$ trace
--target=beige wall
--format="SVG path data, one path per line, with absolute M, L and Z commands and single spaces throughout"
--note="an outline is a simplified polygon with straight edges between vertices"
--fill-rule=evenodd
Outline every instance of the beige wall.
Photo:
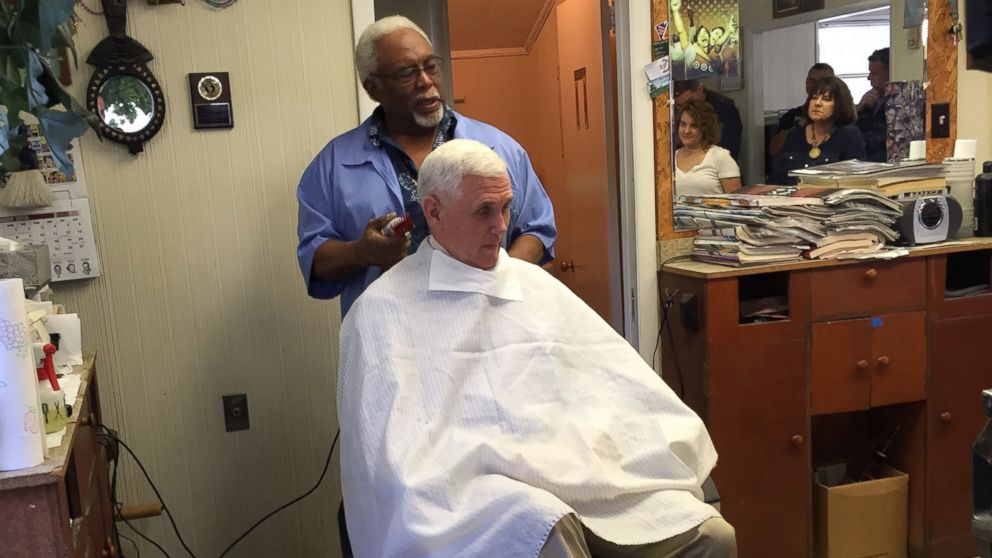
M 349 0 L 298 0 L 291 2 L 242 1 L 225 10 L 215 10 L 198 1 L 155 7 L 143 2 L 130 2 L 128 32 L 156 55 L 151 64 L 169 103 L 165 126 L 140 155 L 130 156 L 124 146 L 85 136 L 82 144 L 96 236 L 105 274 L 99 279 L 56 284 L 56 299 L 81 315 L 85 350 L 96 351 L 105 421 L 138 453 L 174 513 L 184 535 L 198 556 L 217 556 L 230 541 L 266 513 L 309 488 L 318 478 L 336 427 L 334 392 L 339 304 L 313 301 L 306 296 L 295 258 L 296 184 L 305 166 L 329 138 L 357 124 L 355 81 L 351 61 L 351 17 Z M 230 557 L 337 556 L 336 512 L 340 494 L 336 465 L 318 492 L 259 527 Z M 231 131 L 192 132 L 186 73 L 223 70 L 231 73 L 235 126 Z M 107 31 L 104 20 L 77 10 L 82 19 L 76 41 L 81 60 L 72 88 L 80 99 L 93 68 L 81 63 Z M 220 396 L 234 392 L 249 393 L 251 431 L 225 433 Z M 155 497 L 127 458 L 120 494 L 127 504 L 151 501 Z M 184 556 L 164 517 L 135 522 L 174 556 Z M 141 553 L 152 557 L 157 551 L 145 544 Z
M 980 172 L 982 162 L 992 160 L 992 110 L 989 105 L 992 101 L 992 74 L 975 70 L 966 70 L 966 41 L 962 41 L 958 54 L 958 119 L 957 137 L 964 139 L 978 139 L 976 172 Z M 962 10 L 966 9 L 962 2 Z M 963 17 L 968 18 L 966 12 Z

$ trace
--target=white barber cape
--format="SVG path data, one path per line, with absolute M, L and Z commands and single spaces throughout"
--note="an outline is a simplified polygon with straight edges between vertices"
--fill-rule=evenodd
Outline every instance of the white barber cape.
M 537 557 L 552 527 L 564 514 L 573 513 L 598 536 L 618 544 L 643 544 L 666 539 L 695 527 L 719 512 L 702 502 L 701 484 L 716 463 L 716 453 L 702 422 L 617 333 L 571 291 L 541 268 L 501 253 L 496 268 L 486 271 L 464 265 L 424 241 L 418 250 L 372 284 L 351 309 L 342 326 L 337 400 L 340 423 L 343 495 L 352 546 L 357 557 Z

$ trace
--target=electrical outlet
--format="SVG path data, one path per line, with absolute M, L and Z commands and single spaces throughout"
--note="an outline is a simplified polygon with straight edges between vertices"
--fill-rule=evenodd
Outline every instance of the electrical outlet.
M 250 426 L 249 422 L 248 401 L 246 392 L 241 394 L 223 395 L 223 406 L 226 430 L 229 432 L 241 430 L 248 430 Z
M 950 105 L 947 103 L 931 104 L 931 138 L 950 138 Z

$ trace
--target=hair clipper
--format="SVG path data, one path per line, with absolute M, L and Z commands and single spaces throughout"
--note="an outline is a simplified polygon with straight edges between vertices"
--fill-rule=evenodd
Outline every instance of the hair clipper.
M 409 238 L 412 234 L 414 226 L 412 219 L 408 216 L 396 216 L 388 222 L 380 231 L 384 235 L 390 237 L 395 237 L 403 235 L 407 236 Z

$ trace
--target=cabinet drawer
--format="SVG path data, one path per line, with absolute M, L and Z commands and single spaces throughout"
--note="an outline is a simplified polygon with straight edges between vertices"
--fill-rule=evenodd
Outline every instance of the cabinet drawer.
M 926 300 L 926 263 L 924 258 L 914 258 L 896 262 L 876 262 L 818 270 L 809 273 L 810 285 L 811 316 L 813 320 L 833 317 L 852 316 L 863 316 L 884 311 L 924 308 Z

